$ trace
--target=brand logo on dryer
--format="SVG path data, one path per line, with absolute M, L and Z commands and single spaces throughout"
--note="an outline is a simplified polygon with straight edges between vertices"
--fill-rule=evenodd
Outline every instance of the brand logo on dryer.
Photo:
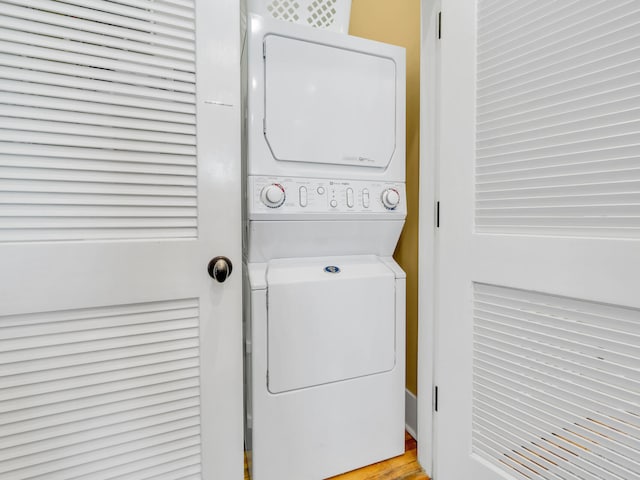
M 335 274 L 340 272 L 340 268 L 336 266 L 326 266 L 325 268 L 324 266 L 324 271 L 328 273 L 332 273 Z

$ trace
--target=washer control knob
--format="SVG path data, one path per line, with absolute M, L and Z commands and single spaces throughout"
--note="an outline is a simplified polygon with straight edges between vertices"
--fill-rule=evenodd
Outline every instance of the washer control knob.
M 277 208 L 281 206 L 284 202 L 286 198 L 285 191 L 283 187 L 279 184 L 272 184 L 266 186 L 262 189 L 260 197 L 262 201 L 267 207 L 272 208 Z
M 395 209 L 398 205 L 400 201 L 400 194 L 396 189 L 392 188 L 387 188 L 382 192 L 381 196 L 381 200 L 386 209 L 392 210 Z

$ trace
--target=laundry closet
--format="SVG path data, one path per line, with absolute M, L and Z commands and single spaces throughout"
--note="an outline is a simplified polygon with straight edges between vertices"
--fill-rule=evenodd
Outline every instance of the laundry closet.
M 392 257 L 406 217 L 405 167 L 405 53 L 403 48 L 323 30 L 287 23 L 254 14 L 249 16 L 243 60 L 246 64 L 245 242 L 245 439 L 254 480 L 325 478 L 404 453 L 405 419 L 405 274 Z

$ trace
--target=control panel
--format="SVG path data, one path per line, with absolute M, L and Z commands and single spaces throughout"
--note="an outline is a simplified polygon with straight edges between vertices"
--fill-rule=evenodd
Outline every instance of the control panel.
M 322 214 L 363 214 L 406 215 L 406 204 L 405 187 L 404 183 L 348 180 L 250 176 L 248 185 L 250 212 L 254 214 L 275 214 L 306 215 L 311 214 L 315 217 Z

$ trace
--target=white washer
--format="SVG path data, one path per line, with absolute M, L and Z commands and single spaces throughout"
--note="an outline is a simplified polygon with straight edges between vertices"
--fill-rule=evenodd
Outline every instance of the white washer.
M 247 71 L 246 121 L 245 329 L 246 442 L 253 480 L 319 480 L 388 458 L 404 452 L 405 302 L 405 274 L 391 258 L 406 218 L 405 171 L 405 49 L 354 37 L 268 20 L 251 14 L 245 56 Z

